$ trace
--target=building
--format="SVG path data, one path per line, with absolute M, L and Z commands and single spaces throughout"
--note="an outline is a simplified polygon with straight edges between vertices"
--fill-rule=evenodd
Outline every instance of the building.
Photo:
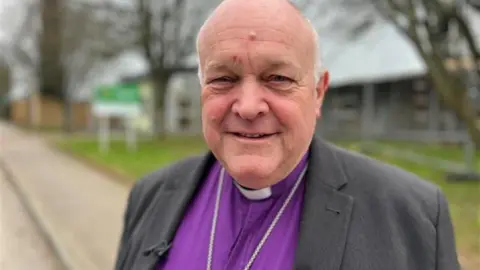
M 391 24 L 384 22 L 376 25 L 357 38 L 337 45 L 327 42 L 327 53 L 324 57 L 325 66 L 329 69 L 331 77 L 331 86 L 323 106 L 323 118 L 319 124 L 318 131 L 326 136 L 351 138 L 366 137 L 388 139 L 462 141 L 467 138 L 462 124 L 452 112 L 444 106 L 426 76 L 427 71 L 422 58 L 418 54 L 412 43 Z M 460 63 L 448 59 L 446 63 L 450 69 L 472 69 L 474 65 L 465 61 Z

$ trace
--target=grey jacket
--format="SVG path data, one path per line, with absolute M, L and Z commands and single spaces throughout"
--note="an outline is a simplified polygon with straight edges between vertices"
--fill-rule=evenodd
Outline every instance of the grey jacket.
M 301 270 L 459 270 L 453 230 L 446 199 L 437 187 L 408 172 L 332 145 L 319 138 L 314 138 L 310 148 L 309 166 L 307 172 L 304 205 L 301 220 L 300 234 L 296 251 L 294 269 Z M 168 256 L 168 250 L 187 206 L 193 197 L 215 159 L 210 152 L 202 156 L 186 159 L 148 175 L 135 184 L 130 194 L 126 208 L 123 234 L 120 241 L 115 270 L 137 270 L 154 269 L 158 260 Z

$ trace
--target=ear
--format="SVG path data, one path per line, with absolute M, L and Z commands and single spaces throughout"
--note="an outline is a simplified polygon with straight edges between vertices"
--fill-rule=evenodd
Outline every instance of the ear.
M 317 83 L 316 88 L 316 113 L 317 117 L 321 117 L 321 108 L 323 103 L 324 97 L 328 89 L 329 83 L 329 73 L 327 70 L 323 70 L 319 76 L 320 78 Z

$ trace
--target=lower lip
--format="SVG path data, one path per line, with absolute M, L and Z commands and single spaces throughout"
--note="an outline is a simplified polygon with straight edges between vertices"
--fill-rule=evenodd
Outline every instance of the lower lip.
M 239 136 L 235 134 L 229 134 L 231 135 L 236 139 L 241 141 L 248 142 L 262 142 L 270 139 L 276 136 L 278 134 L 267 135 L 269 136 L 257 137 L 258 138 L 252 137 L 247 137 Z

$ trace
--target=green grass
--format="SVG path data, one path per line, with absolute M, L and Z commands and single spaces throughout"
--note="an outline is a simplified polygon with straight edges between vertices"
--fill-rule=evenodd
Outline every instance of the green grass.
M 112 140 L 109 151 L 106 154 L 99 151 L 98 143 L 94 140 L 83 139 L 63 140 L 57 143 L 60 148 L 68 151 L 78 156 L 84 157 L 96 163 L 101 166 L 105 166 L 112 170 L 123 174 L 132 179 L 137 179 L 142 176 L 172 162 L 193 154 L 201 153 L 207 149 L 203 139 L 199 137 L 176 137 L 166 139 L 163 141 L 146 141 L 138 142 L 137 151 L 133 152 L 128 152 L 124 140 Z
M 139 142 L 138 151 L 133 153 L 128 152 L 123 141 L 112 141 L 110 152 L 103 154 L 98 151 L 98 146 L 96 140 L 76 139 L 59 142 L 59 147 L 86 158 L 100 165 L 105 166 L 123 174 L 132 179 L 137 179 L 141 176 L 158 168 L 189 155 L 200 153 L 206 150 L 206 146 L 202 138 L 196 137 L 178 137 L 152 142 Z M 433 182 L 443 190 L 450 204 L 451 213 L 454 223 L 459 251 L 464 257 L 480 257 L 480 184 L 471 182 L 453 183 L 445 181 L 445 172 L 429 168 L 407 161 L 394 158 L 378 153 L 371 155 L 372 157 L 398 166 L 414 173 L 425 179 Z M 462 148 L 453 146 L 443 146 L 424 144 L 402 143 L 384 143 L 390 146 L 411 150 L 423 154 L 461 162 L 463 158 Z M 350 142 L 337 143 L 343 147 L 358 151 L 360 147 L 360 143 Z
M 429 143 L 422 143 L 400 142 L 388 142 L 383 144 L 411 151 L 418 152 L 422 153 L 422 154 L 442 159 L 451 160 L 460 162 L 464 162 L 464 155 L 463 146 L 457 145 L 444 145 Z M 480 167 L 480 152 L 476 152 L 475 158 L 477 159 L 477 167 Z

